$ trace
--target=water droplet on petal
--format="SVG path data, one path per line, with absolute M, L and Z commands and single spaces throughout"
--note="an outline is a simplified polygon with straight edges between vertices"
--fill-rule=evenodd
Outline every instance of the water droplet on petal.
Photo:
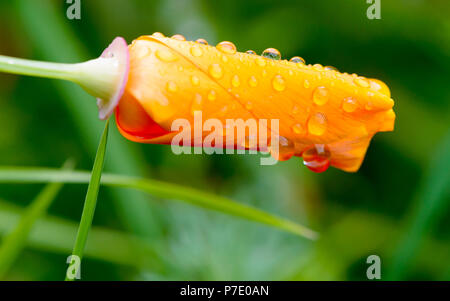
M 370 84 L 365 78 L 361 77 L 356 77 L 354 80 L 354 81 L 357 85 L 361 87 L 366 88 L 370 87 Z
M 154 32 L 152 35 L 152 37 L 159 38 L 165 38 L 165 37 L 162 33 L 158 32 Z
M 379 80 L 375 79 L 370 79 L 370 87 L 372 90 L 380 92 L 389 97 L 391 96 L 390 90 L 387 85 L 383 82 Z
M 307 125 L 308 129 L 308 132 L 313 135 L 320 136 L 324 134 L 326 130 L 327 126 L 327 119 L 324 113 L 318 112 L 311 116 L 309 120 Z
M 330 160 L 331 154 L 327 147 L 323 145 L 315 145 L 305 150 L 302 155 L 304 165 L 308 167 L 311 171 L 319 173 L 326 171 L 330 165 Z
M 177 34 L 175 35 L 174 35 L 170 38 L 181 41 L 186 41 L 186 39 L 183 35 Z
M 194 115 L 194 112 L 197 111 L 201 111 L 202 109 L 202 96 L 200 94 L 196 93 L 192 102 L 191 109 L 191 114 Z
M 290 60 L 290 62 L 297 63 L 305 64 L 306 63 L 304 59 L 302 57 L 296 56 L 294 58 L 293 56 Z
M 168 81 L 170 82 L 167 82 L 166 88 L 168 92 L 172 92 L 172 93 L 177 91 L 178 90 L 178 86 L 172 81 Z
M 303 86 L 304 84 L 304 88 L 306 88 L 306 89 L 310 87 L 310 82 L 306 79 L 305 78 L 304 82 Z
M 245 104 L 245 108 L 248 110 L 251 110 L 253 107 L 252 103 L 249 101 Z
M 193 75 L 191 78 L 191 82 L 194 86 L 198 86 L 200 82 L 200 80 L 197 76 Z
M 320 64 L 315 64 L 312 66 L 314 70 L 319 71 L 323 71 L 324 67 Z
M 325 70 L 338 71 L 338 69 L 336 67 L 332 66 L 325 66 L 324 68 Z
M 300 112 L 300 108 L 296 105 L 294 105 L 292 110 L 292 114 L 296 115 L 297 114 Z
M 190 48 L 190 52 L 194 57 L 198 57 L 202 56 L 203 52 L 201 48 L 198 46 L 193 46 Z
M 264 57 L 275 60 L 280 60 L 281 58 L 281 54 L 277 49 L 273 48 L 269 48 L 265 50 L 264 50 L 261 56 Z
M 266 66 L 266 60 L 264 58 L 260 57 L 259 56 L 256 60 L 256 62 L 258 65 L 258 66 L 262 67 Z
M 166 48 L 162 48 L 164 49 L 158 49 L 155 53 L 156 57 L 162 61 L 167 62 L 172 62 L 177 60 L 178 58 L 175 53 L 170 50 Z
M 217 95 L 215 91 L 214 90 L 210 90 L 208 94 L 208 100 L 213 101 L 216 99 Z
M 304 133 L 304 129 L 302 125 L 300 124 L 296 124 L 292 126 L 292 129 L 293 133 L 299 135 Z
M 272 82 L 273 88 L 277 91 L 281 92 L 281 91 L 285 90 L 285 82 L 284 78 L 280 75 L 277 75 L 273 78 Z
M 273 157 L 280 161 L 285 161 L 290 159 L 294 154 L 294 145 L 291 141 L 286 138 L 282 136 L 278 136 L 278 148 L 277 146 L 269 145 L 268 149 L 272 157 Z
M 343 100 L 342 107 L 344 111 L 349 113 L 354 112 L 357 108 L 357 101 L 354 99 L 350 97 L 348 97 Z
M 267 76 L 267 71 L 264 69 L 262 72 L 262 76 L 265 77 Z
M 235 75 L 232 77 L 232 81 L 231 79 L 232 86 L 236 88 L 240 86 L 240 80 L 238 75 Z
M 316 88 L 313 93 L 313 100 L 315 104 L 320 106 L 326 104 L 328 101 L 329 97 L 329 93 L 327 88 L 323 86 L 320 86 Z
M 227 41 L 223 41 L 216 45 L 216 48 L 220 51 L 227 54 L 235 54 L 237 50 L 236 51 L 236 46 L 231 42 Z
M 221 66 L 218 64 L 212 64 L 209 68 L 209 72 L 212 77 L 216 79 L 220 79 L 223 75 L 223 71 Z
M 196 42 L 200 44 L 207 45 L 208 45 L 208 43 L 205 39 L 199 38 L 201 39 L 197 39 Z
M 258 82 L 255 76 L 251 76 L 248 81 L 249 86 L 254 87 L 256 87 L 258 84 Z
M 247 50 L 245 53 L 253 55 L 256 55 L 256 52 L 252 50 Z
M 137 58 L 141 59 L 148 55 L 149 55 L 150 51 L 148 47 L 140 47 L 137 52 L 136 55 Z

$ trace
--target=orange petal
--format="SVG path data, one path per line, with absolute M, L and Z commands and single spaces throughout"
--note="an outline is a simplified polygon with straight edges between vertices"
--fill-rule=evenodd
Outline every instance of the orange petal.
M 303 64 L 301 60 L 289 62 L 285 60 L 275 60 L 251 54 L 236 52 L 233 43 L 224 42 L 218 47 L 155 35 L 140 37 L 130 45 L 130 73 L 125 93 L 117 109 L 118 124 L 122 134 L 130 140 L 141 142 L 169 144 L 176 133 L 171 133 L 172 121 L 181 118 L 188 119 L 193 125 L 193 111 L 201 111 L 203 120 L 214 118 L 225 124 L 227 119 L 279 120 L 279 131 L 269 128 L 269 135 L 280 135 L 279 159 L 284 160 L 294 156 L 302 156 L 303 152 L 313 146 L 326 146 L 330 156 L 330 165 L 346 171 L 356 171 L 362 162 L 371 138 L 377 131 L 392 131 L 395 118 L 392 108 L 394 104 L 387 86 L 380 81 L 340 72 L 317 64 L 313 66 Z M 235 138 L 235 146 L 240 142 Z M 205 131 L 203 138 L 209 134 Z

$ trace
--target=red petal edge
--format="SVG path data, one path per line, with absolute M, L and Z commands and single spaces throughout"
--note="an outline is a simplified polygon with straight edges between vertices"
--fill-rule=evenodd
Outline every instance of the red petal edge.
M 112 97 L 106 101 L 97 97 L 97 104 L 99 111 L 99 118 L 103 120 L 107 119 L 111 115 L 118 104 L 124 92 L 128 79 L 130 64 L 130 58 L 129 54 L 128 45 L 124 38 L 120 37 L 116 37 L 109 46 L 105 49 L 100 57 L 107 58 L 115 57 L 118 58 L 119 65 L 120 71 L 120 78 L 119 83 L 116 87 Z

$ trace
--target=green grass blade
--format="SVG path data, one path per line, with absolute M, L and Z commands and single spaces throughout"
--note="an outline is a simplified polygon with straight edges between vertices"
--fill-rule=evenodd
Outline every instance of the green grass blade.
M 179 186 L 167 183 L 155 181 L 149 181 L 145 179 L 141 179 L 111 175 L 107 175 L 104 180 L 104 184 L 136 189 L 152 194 L 161 198 L 179 200 L 200 207 L 220 212 L 226 214 L 246 219 L 252 221 L 257 222 L 278 228 L 310 239 L 317 239 L 317 233 L 303 226 L 293 222 L 268 213 L 253 207 L 235 202 L 223 197 L 218 196 L 187 187 Z
M 0 247 L 0 279 L 2 279 L 12 266 L 26 244 L 30 232 L 38 219 L 45 215 L 49 207 L 59 192 L 63 185 L 61 182 L 48 184 L 38 195 L 31 204 L 25 211 L 17 225 L 4 239 Z M 70 159 L 63 165 L 63 169 L 72 169 L 74 164 Z
M 194 189 L 177 185 L 154 180 L 109 174 L 103 174 L 101 183 L 108 186 L 137 189 L 162 198 L 182 201 L 196 206 L 224 213 L 271 226 L 310 239 L 316 239 L 318 234 L 306 227 L 285 219 L 268 213 L 253 207 L 235 202 L 226 198 Z M 0 183 L 41 183 L 51 181 L 58 179 L 67 183 L 86 183 L 89 179 L 89 173 L 80 171 L 69 172 L 65 172 L 54 169 L 42 168 L 0 167 Z
M 398 248 L 395 252 L 393 258 L 390 272 L 387 276 L 387 280 L 400 280 L 404 278 L 418 253 L 423 242 L 424 237 L 433 229 L 445 213 L 449 205 L 450 185 L 450 176 L 449 172 L 450 166 L 450 132 L 448 132 L 441 145 L 433 154 L 429 170 L 422 186 L 413 203 L 413 207 L 409 214 L 408 223 L 404 230 L 403 238 L 399 242 Z
M 105 157 L 109 126 L 109 118 L 106 122 L 105 126 L 98 148 L 93 167 L 90 181 L 88 187 L 81 219 L 72 255 L 78 256 L 79 260 L 82 261 L 83 254 L 90 228 L 91 228 L 96 206 L 101 177 L 105 158 Z M 66 278 L 66 280 L 73 280 L 76 278 Z
M 158 273 L 162 272 L 164 265 L 171 263 L 164 263 L 164 259 L 157 254 L 163 253 L 157 244 L 150 243 L 132 234 L 97 226 L 93 226 L 89 234 L 89 241 L 84 252 L 84 257 L 114 264 L 122 266 L 148 270 Z M 46 215 L 38 220 L 33 227 L 26 242 L 26 248 L 52 254 L 65 255 L 70 254 L 72 251 L 78 228 L 78 223 L 63 218 L 50 215 Z M 0 237 L 8 235 L 14 229 L 26 211 L 21 207 L 9 202 L 0 199 Z

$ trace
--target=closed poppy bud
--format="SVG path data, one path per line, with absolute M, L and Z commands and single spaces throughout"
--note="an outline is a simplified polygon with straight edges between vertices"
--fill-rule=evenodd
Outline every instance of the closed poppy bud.
M 393 131 L 395 115 L 392 109 L 394 103 L 387 86 L 381 81 L 338 72 L 335 68 L 318 65 L 305 65 L 303 59 L 296 57 L 290 61 L 280 60 L 280 53 L 275 49 L 267 49 L 260 57 L 252 52 L 240 53 L 231 42 L 221 42 L 215 47 L 203 43 L 186 41 L 180 38 L 167 38 L 159 34 L 140 37 L 129 46 L 130 62 L 129 76 L 124 93 L 116 109 L 116 117 L 120 132 L 127 138 L 136 142 L 170 144 L 178 132 L 172 129 L 172 124 L 179 119 L 186 119 L 193 123 L 195 110 L 201 112 L 203 120 L 215 118 L 225 124 L 227 119 L 258 120 L 269 120 L 267 127 L 258 131 L 268 130 L 268 136 L 279 136 L 279 147 L 277 152 L 271 151 L 280 160 L 286 160 L 293 156 L 303 157 L 304 164 L 314 171 L 324 171 L 330 165 L 345 171 L 354 172 L 360 167 L 372 136 L 378 131 Z M 270 120 L 279 120 L 278 130 L 271 128 Z M 238 136 L 235 141 L 235 148 L 240 145 Z M 191 141 L 189 145 L 202 145 L 196 141 Z M 206 131 L 201 138 L 208 136 Z

